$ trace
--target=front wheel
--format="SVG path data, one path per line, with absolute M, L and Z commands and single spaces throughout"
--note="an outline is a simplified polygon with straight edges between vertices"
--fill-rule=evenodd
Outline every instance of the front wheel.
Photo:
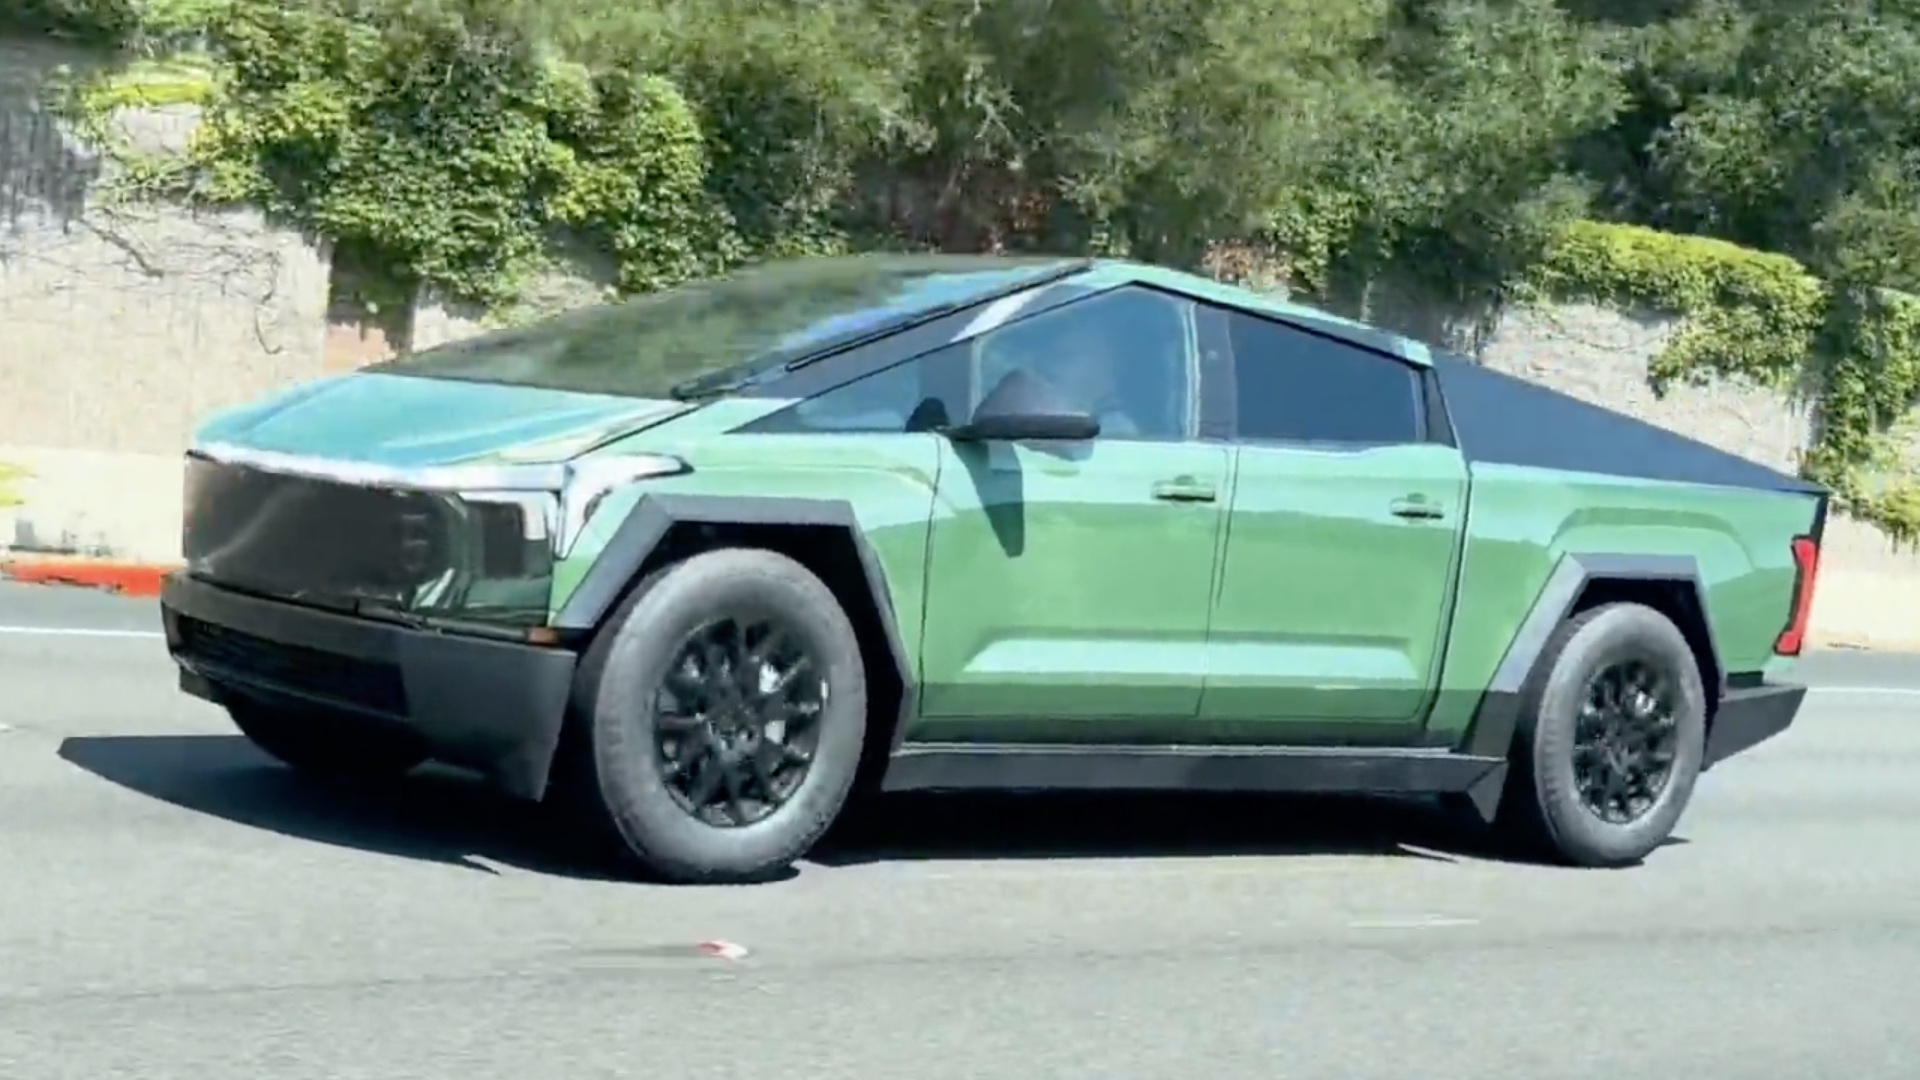
M 1703 759 L 1707 706 L 1700 671 L 1684 635 L 1664 614 L 1640 604 L 1613 603 L 1586 610 L 1563 624 L 1550 640 L 1521 698 L 1521 724 L 1496 826 L 1523 847 L 1566 863 L 1590 868 L 1635 865 L 1668 840 L 1689 801 Z
M 375 780 L 399 778 L 424 763 L 430 755 L 411 734 L 317 708 L 275 705 L 243 699 L 230 704 L 227 711 L 241 732 L 255 745 L 284 764 L 302 772 L 334 780 Z
M 587 653 L 576 692 L 574 762 L 567 782 L 578 788 L 576 799 L 648 875 L 678 883 L 728 883 L 766 880 L 784 871 L 818 841 L 839 814 L 854 782 L 865 736 L 867 701 L 862 653 L 854 628 L 830 588 L 804 566 L 773 551 L 738 548 L 701 553 L 657 573 L 634 590 Z

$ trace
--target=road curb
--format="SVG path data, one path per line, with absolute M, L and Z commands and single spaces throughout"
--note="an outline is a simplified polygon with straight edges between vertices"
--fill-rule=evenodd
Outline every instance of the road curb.
M 0 555 L 0 578 L 22 583 L 92 588 L 135 597 L 154 597 L 159 595 L 162 578 L 176 568 L 172 565 L 134 562 L 73 556 Z

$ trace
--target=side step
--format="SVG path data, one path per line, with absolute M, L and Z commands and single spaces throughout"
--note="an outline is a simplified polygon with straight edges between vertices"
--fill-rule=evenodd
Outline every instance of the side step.
M 1370 794 L 1377 795 L 1465 794 L 1485 819 L 1492 819 L 1506 775 L 1508 762 L 1500 758 L 1467 755 L 1428 748 L 1177 746 L 1101 746 L 908 743 L 894 753 L 881 784 L 884 791 L 1056 791 Z

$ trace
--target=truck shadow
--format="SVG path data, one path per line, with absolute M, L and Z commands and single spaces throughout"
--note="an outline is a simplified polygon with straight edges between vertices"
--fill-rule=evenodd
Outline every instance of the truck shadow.
M 1322 797 L 1167 795 L 912 796 L 870 797 L 819 845 L 808 861 L 828 868 L 896 861 L 1350 855 L 1449 861 L 1503 859 L 1482 831 L 1417 801 Z M 503 798 L 465 774 L 431 767 L 399 782 L 354 785 L 311 780 L 273 762 L 238 735 L 68 737 L 58 751 L 63 760 L 119 787 L 197 813 L 297 839 L 494 874 L 497 866 L 577 879 L 624 880 L 629 876 L 544 809 Z
M 238 734 L 145 736 L 67 737 L 57 755 L 72 765 L 122 788 L 193 812 L 301 840 L 498 874 L 492 863 L 532 872 L 587 879 L 622 880 L 619 869 L 568 837 L 535 808 L 504 799 L 462 773 L 430 767 L 401 780 L 376 784 L 332 783 L 305 777 L 273 761 Z

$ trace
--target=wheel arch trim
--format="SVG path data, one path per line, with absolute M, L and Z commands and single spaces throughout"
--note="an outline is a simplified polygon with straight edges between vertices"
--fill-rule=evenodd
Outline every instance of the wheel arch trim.
M 901 687 L 900 716 L 895 719 L 894 738 L 898 739 L 917 698 L 916 670 L 906 649 L 883 566 L 863 532 L 851 504 L 847 500 L 810 498 L 669 494 L 644 494 L 632 507 L 577 586 L 555 614 L 552 626 L 564 632 L 589 633 L 598 629 L 639 576 L 649 558 L 677 525 L 824 528 L 842 532 L 854 551 L 886 645 L 888 660 Z
M 1557 627 L 1568 617 L 1589 585 L 1598 582 L 1653 582 L 1676 584 L 1692 591 L 1701 614 L 1707 646 L 1718 678 L 1716 686 L 1706 687 L 1710 707 L 1726 693 L 1726 676 L 1708 612 L 1697 560 L 1693 556 L 1574 552 L 1562 554 L 1513 636 L 1481 697 L 1459 748 L 1462 753 L 1506 757 L 1518 728 L 1521 693 Z

